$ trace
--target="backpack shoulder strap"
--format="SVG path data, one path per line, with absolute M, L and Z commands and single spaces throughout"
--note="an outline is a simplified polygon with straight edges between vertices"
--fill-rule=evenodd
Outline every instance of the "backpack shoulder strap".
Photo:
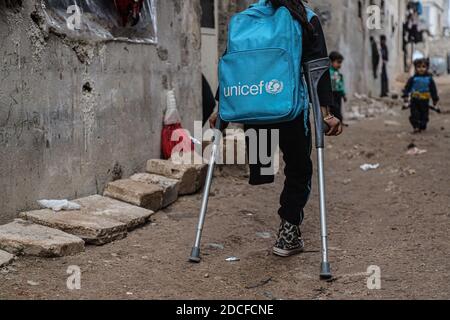
M 259 0 L 259 1 L 254 3 L 249 6 L 250 8 L 258 6 L 271 6 L 271 3 L 269 1 L 265 0 Z
M 308 21 L 311 22 L 312 19 L 317 16 L 315 12 L 307 5 L 305 3 L 305 6 L 307 14 Z

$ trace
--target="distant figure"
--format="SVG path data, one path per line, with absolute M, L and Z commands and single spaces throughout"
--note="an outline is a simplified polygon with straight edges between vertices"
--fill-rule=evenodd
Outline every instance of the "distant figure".
M 123 27 L 133 26 L 137 25 L 140 19 L 140 14 L 143 7 L 144 1 L 142 0 L 114 0 L 115 5 L 121 19 L 121 23 Z
M 379 51 L 378 46 L 373 36 L 371 36 L 370 39 L 372 55 L 372 64 L 374 80 L 378 78 L 378 69 L 380 61 L 380 55 Z
M 382 35 L 380 38 L 381 56 L 382 60 L 382 64 L 381 85 L 381 97 L 387 97 L 389 92 L 389 80 L 387 70 L 387 64 L 389 60 L 389 53 L 387 45 L 387 40 L 385 35 Z
M 342 101 L 347 101 L 346 94 L 344 77 L 340 70 L 342 66 L 344 59 L 343 55 L 338 52 L 334 51 L 329 55 L 331 62 L 330 73 L 332 85 L 333 98 L 334 102 L 333 106 L 331 108 L 331 113 L 343 123 L 342 105 Z
M 410 97 L 410 102 L 409 106 L 411 111 L 410 121 L 414 129 L 414 133 L 416 134 L 426 130 L 429 120 L 430 100 L 431 98 L 435 107 L 439 101 L 438 91 L 433 77 L 429 71 L 429 59 L 418 59 L 414 62 L 415 70 L 415 75 L 409 79 L 403 93 L 403 97 L 406 104 Z

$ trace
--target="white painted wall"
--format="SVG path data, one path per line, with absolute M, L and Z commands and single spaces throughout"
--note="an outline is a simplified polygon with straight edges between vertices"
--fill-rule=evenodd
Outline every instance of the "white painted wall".
M 446 14 L 445 9 L 447 4 L 447 0 L 424 0 L 423 2 L 424 10 L 424 14 L 422 18 L 428 28 L 430 32 L 433 37 L 437 37 L 442 36 L 444 26 L 446 23 Z

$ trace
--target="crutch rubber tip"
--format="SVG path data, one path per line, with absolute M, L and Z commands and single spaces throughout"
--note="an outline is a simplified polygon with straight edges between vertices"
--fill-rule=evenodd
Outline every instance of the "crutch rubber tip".
M 323 280 L 328 280 L 332 278 L 331 268 L 330 263 L 322 263 L 321 265 L 321 269 L 320 278 Z
M 195 263 L 199 263 L 201 262 L 200 253 L 200 248 L 194 247 L 192 250 L 191 255 L 189 259 L 190 262 Z

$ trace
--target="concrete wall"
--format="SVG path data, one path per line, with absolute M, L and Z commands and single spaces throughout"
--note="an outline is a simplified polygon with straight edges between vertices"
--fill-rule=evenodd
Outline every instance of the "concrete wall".
M 366 26 L 367 15 L 366 10 L 370 4 L 377 4 L 381 6 L 381 0 L 361 0 L 362 18 L 359 18 L 359 5 L 357 0 L 313 0 L 308 3 L 320 16 L 326 36 L 329 51 L 338 50 L 346 57 L 343 69 L 346 77 L 347 88 L 349 93 L 359 92 L 376 96 L 380 95 L 380 81 L 373 79 L 371 68 L 371 53 L 369 39 L 372 34 L 378 41 L 381 34 L 385 34 L 388 39 L 388 45 L 390 49 L 390 58 L 389 69 L 392 79 L 395 79 L 396 75 L 403 72 L 402 47 L 401 41 L 402 25 L 405 12 L 406 0 L 395 0 L 385 1 L 383 22 L 381 30 L 369 30 Z M 225 47 L 227 23 L 232 14 L 247 7 L 251 3 L 256 1 L 242 0 L 235 1 L 221 0 L 220 24 L 222 37 L 219 42 L 219 52 L 223 52 Z
M 424 15 L 423 20 L 425 21 L 427 29 L 428 29 L 433 37 L 440 37 L 443 35 L 444 27 L 446 26 L 448 11 L 447 5 L 448 6 L 447 0 L 423 0 L 424 11 Z
M 36 207 L 36 199 L 73 198 L 101 192 L 108 181 L 142 170 L 147 159 L 160 156 L 160 135 L 165 104 L 165 90 L 173 86 L 176 91 L 184 126 L 192 130 L 194 120 L 201 118 L 200 25 L 200 0 L 179 0 L 157 1 L 159 45 L 145 45 L 114 42 L 95 44 L 80 44 L 42 31 L 35 0 L 25 1 L 15 7 L 9 5 L 21 1 L 0 0 L 0 224 L 14 217 L 18 211 Z
M 225 52 L 226 48 L 227 37 L 228 31 L 228 24 L 230 19 L 234 14 L 243 10 L 247 8 L 248 6 L 257 1 L 249 0 L 220 0 L 218 9 L 219 19 L 219 36 L 218 47 L 219 47 L 218 51 L 220 56 Z

